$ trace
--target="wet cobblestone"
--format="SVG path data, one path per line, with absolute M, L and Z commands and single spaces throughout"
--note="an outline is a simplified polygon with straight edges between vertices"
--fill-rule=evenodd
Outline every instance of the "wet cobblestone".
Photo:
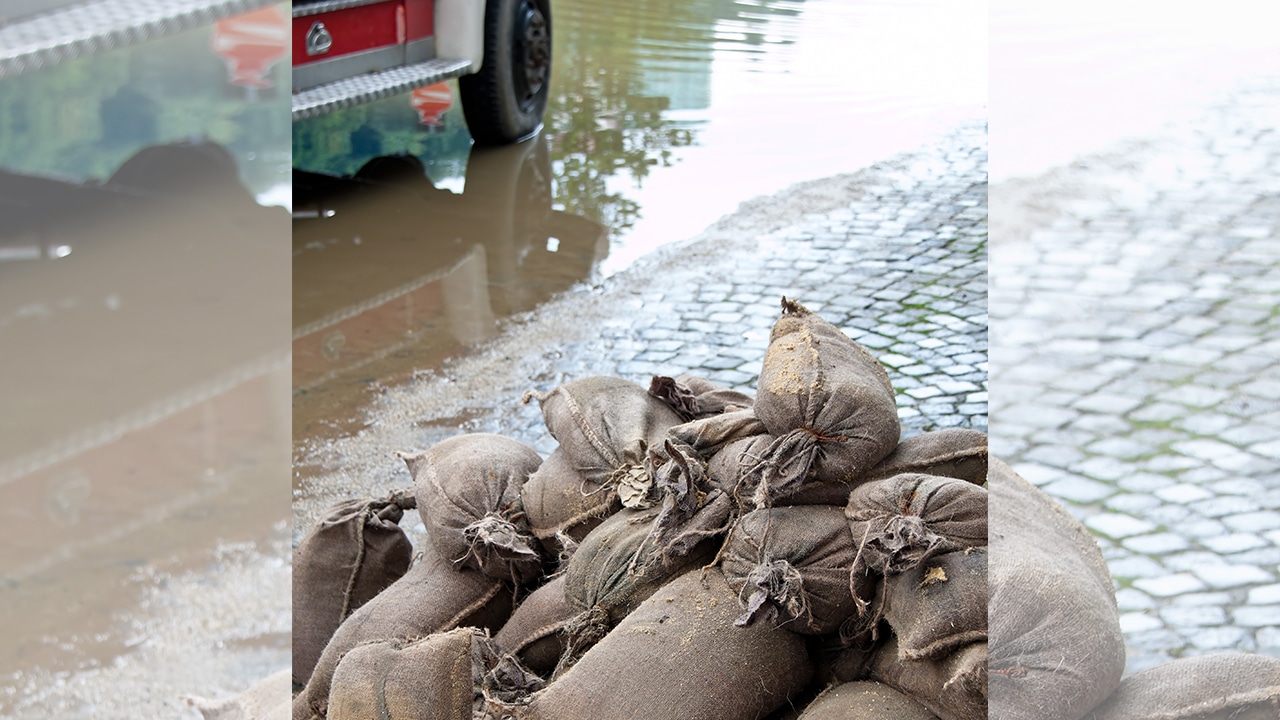
M 994 217 L 990 296 L 993 334 L 992 450 L 1067 506 L 1098 538 L 1117 584 L 1131 673 L 1173 657 L 1212 651 L 1239 650 L 1280 656 L 1280 569 L 1280 456 L 1280 221 L 1280 135 L 1280 84 L 1264 84 L 1241 91 L 1196 123 L 1031 180 L 1001 184 L 992 194 Z M 1005 207 L 1017 221 L 1002 222 Z
M 313 448 L 307 460 L 324 469 L 295 495 L 295 528 L 308 528 L 323 508 L 339 498 L 382 493 L 409 480 L 403 466 L 387 459 L 391 450 L 427 446 L 461 430 L 499 433 L 530 444 L 545 455 L 555 448 L 535 404 L 520 407 L 518 397 L 528 387 L 546 388 L 589 375 L 619 375 L 647 386 L 651 376 L 693 372 L 753 393 L 781 297 L 796 298 L 883 359 L 896 391 L 904 437 L 943 427 L 987 428 L 987 314 L 986 127 L 976 123 L 962 127 L 936 144 L 852 175 L 820 181 L 751 202 L 695 239 L 676 245 L 601 283 L 570 292 L 534 314 L 515 319 L 496 342 L 439 370 L 425 371 L 411 387 L 385 388 L 362 433 Z

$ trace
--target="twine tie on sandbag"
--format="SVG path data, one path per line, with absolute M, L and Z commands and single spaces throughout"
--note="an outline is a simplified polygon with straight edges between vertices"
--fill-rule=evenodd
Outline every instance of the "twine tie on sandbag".
M 491 550 L 503 559 L 514 559 L 537 558 L 538 554 L 533 548 L 534 539 L 520 532 L 514 524 L 497 513 L 490 512 L 463 528 L 463 536 L 468 545 L 468 552 L 453 562 L 458 563 L 470 557 L 474 557 L 482 571 Z
M 539 677 L 522 666 L 518 660 L 510 654 L 501 652 L 491 638 L 477 635 L 473 641 L 472 653 L 473 675 L 478 681 L 479 689 L 485 701 L 496 700 L 503 703 L 517 703 L 546 686 L 545 682 Z
M 735 626 L 745 627 L 753 622 L 758 614 L 776 622 L 780 614 L 779 607 L 791 618 L 809 617 L 810 610 L 801 572 L 785 560 L 772 560 L 758 564 L 748 575 L 742 592 L 754 588 L 746 602 L 746 612 L 734 621 Z
M 679 384 L 675 378 L 664 376 L 653 376 L 648 391 L 650 395 L 666 403 L 686 422 L 693 420 L 697 416 L 698 410 L 696 396 L 691 390 Z
M 607 635 L 611 629 L 611 625 L 608 612 L 598 604 L 566 621 L 563 630 L 567 638 L 564 652 L 552 675 L 553 680 L 558 678 L 570 669 L 583 654 Z

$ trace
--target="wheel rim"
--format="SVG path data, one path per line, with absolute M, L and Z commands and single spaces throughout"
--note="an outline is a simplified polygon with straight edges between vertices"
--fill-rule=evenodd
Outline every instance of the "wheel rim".
M 550 29 L 545 16 L 532 0 L 523 0 L 517 10 L 515 33 L 515 51 L 513 59 L 513 73 L 515 96 L 520 109 L 525 112 L 532 109 L 548 79 L 551 57 Z

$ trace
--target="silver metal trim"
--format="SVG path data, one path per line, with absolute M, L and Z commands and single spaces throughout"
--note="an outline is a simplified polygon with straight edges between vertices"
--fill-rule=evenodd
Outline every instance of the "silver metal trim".
M 311 3 L 299 5 L 295 2 L 292 7 L 292 18 L 298 18 L 380 3 L 386 3 L 390 0 L 324 0 L 323 2 Z
M 404 93 L 416 88 L 463 75 L 471 70 L 471 62 L 464 60 L 431 60 L 421 63 L 394 68 L 390 70 L 353 77 L 294 93 L 292 100 L 292 120 L 296 122 L 337 110 Z
M 295 92 L 300 92 L 322 85 L 365 74 L 394 68 L 405 64 L 404 45 L 390 45 L 356 53 L 352 53 L 297 66 L 292 69 L 292 84 Z
M 96 0 L 33 17 L 0 27 L 0 78 L 13 77 L 104 51 L 211 24 L 218 20 L 276 4 L 279 0 Z
M 405 60 L 406 64 L 410 64 L 430 60 L 437 57 L 434 37 L 427 37 L 405 43 Z

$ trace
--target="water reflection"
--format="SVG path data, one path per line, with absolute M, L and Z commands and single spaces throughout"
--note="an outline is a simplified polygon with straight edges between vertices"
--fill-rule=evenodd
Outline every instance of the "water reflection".
M 273 604 L 288 607 L 287 571 L 261 572 L 258 587 L 236 587 L 245 614 L 167 597 L 160 587 L 188 572 L 210 585 L 221 582 L 225 546 L 239 543 L 247 563 L 270 563 L 261 554 L 283 556 L 287 499 L 283 486 L 287 409 L 287 211 L 255 200 L 287 182 L 287 67 L 270 66 L 260 42 L 244 40 L 245 27 L 288 26 L 283 6 L 268 9 L 0 81 L 0 399 L 0 604 L 0 712 L 104 717 L 173 714 L 177 692 L 206 692 L 248 684 L 272 656 L 285 663 L 289 655 L 268 615 Z M 213 668 L 214 642 L 242 640 L 237 662 Z M 192 631 L 181 641 L 155 634 L 146 624 L 167 619 Z M 164 661 L 180 643 L 192 662 L 183 669 Z M 148 673 L 165 676 L 144 688 L 135 681 Z M 159 604 L 144 610 L 139 606 L 148 596 Z M 282 58 L 286 36 L 271 52 Z
M 552 295 L 584 279 L 608 251 L 607 232 L 596 222 L 551 208 L 551 165 L 544 137 L 539 137 L 511 147 L 475 149 L 467 157 L 464 192 L 457 194 L 435 186 L 421 160 L 411 155 L 374 157 L 348 179 L 296 170 L 293 248 L 294 326 L 294 439 L 323 435 L 334 421 L 349 420 L 373 381 L 393 384 L 495 335 L 499 319 L 530 310 Z

